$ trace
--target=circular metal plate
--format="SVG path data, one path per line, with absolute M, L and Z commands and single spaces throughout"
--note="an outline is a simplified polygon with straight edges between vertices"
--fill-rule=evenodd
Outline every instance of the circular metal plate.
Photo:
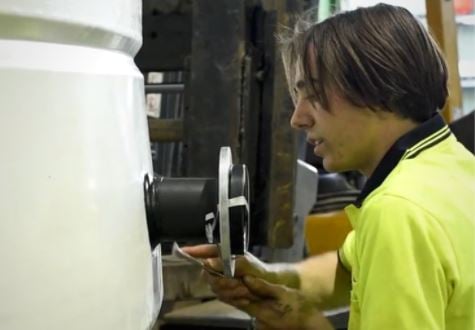
M 229 183 L 230 171 L 232 164 L 232 160 L 231 149 L 228 147 L 222 147 L 220 150 L 219 160 L 218 205 L 219 218 L 220 236 L 220 242 L 219 246 L 220 254 L 223 264 L 223 271 L 225 276 L 230 277 L 234 277 L 235 265 L 235 261 L 232 256 L 231 251 L 230 233 L 229 212 Z

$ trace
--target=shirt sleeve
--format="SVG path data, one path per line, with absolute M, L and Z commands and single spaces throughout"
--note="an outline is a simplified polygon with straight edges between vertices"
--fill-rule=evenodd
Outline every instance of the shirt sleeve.
M 369 205 L 366 211 L 362 212 L 356 233 L 354 247 L 359 266 L 358 274 L 354 280 L 352 302 L 358 304 L 360 329 L 370 330 L 377 329 L 425 329 L 436 330 L 445 328 L 445 311 L 448 299 L 448 292 L 446 276 L 444 270 L 444 252 L 450 245 L 445 234 L 434 217 L 424 210 L 409 201 L 397 196 L 383 196 Z
M 354 231 L 352 230 L 347 236 L 343 244 L 339 250 L 338 251 L 338 259 L 344 268 L 350 272 L 352 271 L 352 264 L 354 259 L 353 254 L 354 256 Z

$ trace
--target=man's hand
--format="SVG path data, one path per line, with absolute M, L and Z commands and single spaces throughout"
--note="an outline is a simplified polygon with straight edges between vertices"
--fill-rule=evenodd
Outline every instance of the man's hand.
M 272 265 L 264 263 L 250 254 L 236 258 L 235 273 L 235 278 L 224 278 L 205 273 L 208 282 L 219 299 L 244 311 L 257 319 L 258 329 L 313 329 L 324 330 L 333 329 L 331 325 L 319 311 L 315 305 L 300 292 L 289 287 L 298 287 L 298 281 L 293 277 L 297 276 L 294 270 L 283 265 Z M 219 271 L 222 267 L 217 246 L 212 244 L 187 247 L 182 247 L 183 251 L 196 258 L 204 259 L 206 266 Z
M 249 301 L 241 301 L 240 308 L 252 316 L 256 318 L 257 329 L 306 329 L 327 330 L 334 329 L 330 323 L 318 310 L 315 305 L 304 297 L 299 291 L 282 286 L 269 283 L 264 280 L 248 276 L 244 276 L 244 283 L 252 294 L 260 299 Z
M 249 275 L 266 279 L 272 281 L 273 274 L 270 270 L 268 265 L 262 262 L 250 254 L 245 255 L 236 259 L 235 270 L 235 278 L 223 278 L 211 275 L 205 272 L 206 278 L 212 290 L 220 300 L 238 308 L 246 303 L 260 299 L 252 294 L 242 280 L 243 276 Z M 216 245 L 209 244 L 181 248 L 183 251 L 196 258 L 206 259 L 203 261 L 207 267 L 220 271 L 222 270 L 222 264 L 218 257 L 219 253 Z

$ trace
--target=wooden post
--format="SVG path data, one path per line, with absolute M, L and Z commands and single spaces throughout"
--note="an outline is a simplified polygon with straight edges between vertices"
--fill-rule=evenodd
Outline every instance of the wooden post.
M 454 112 L 462 108 L 462 96 L 458 63 L 457 33 L 457 29 L 455 21 L 455 15 L 454 4 L 452 0 L 426 0 L 427 20 L 429 28 L 442 50 L 447 61 L 449 73 L 448 85 L 449 91 L 449 98 L 443 110 L 443 116 L 448 124 L 454 119 Z

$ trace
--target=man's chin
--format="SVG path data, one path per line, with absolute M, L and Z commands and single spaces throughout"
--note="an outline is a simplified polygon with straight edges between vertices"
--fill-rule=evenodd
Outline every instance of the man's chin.
M 323 160 L 322 164 L 325 171 L 330 172 L 342 172 L 347 171 L 349 170 L 345 168 L 339 164 L 336 164 L 330 160 L 326 158 L 323 158 Z

